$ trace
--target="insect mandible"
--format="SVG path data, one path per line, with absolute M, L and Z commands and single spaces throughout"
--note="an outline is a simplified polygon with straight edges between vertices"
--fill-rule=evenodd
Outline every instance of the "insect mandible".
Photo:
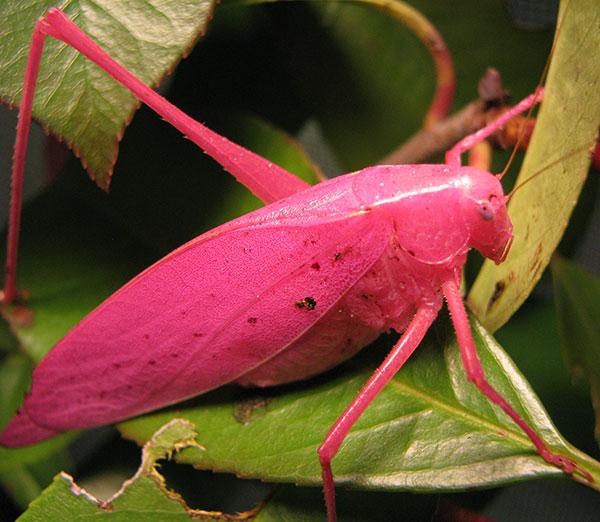
M 194 239 L 151 266 L 102 303 L 59 342 L 34 371 L 32 389 L 20 411 L 0 435 L 0 443 L 11 448 L 35 443 L 65 431 L 112 423 L 192 397 L 228 383 L 259 386 L 277 385 L 310 377 L 344 361 L 383 332 L 392 329 L 404 333 L 378 369 L 334 425 L 318 450 L 329 521 L 335 520 L 335 498 L 331 462 L 356 420 L 422 341 L 445 299 L 450 310 L 467 376 L 493 402 L 499 405 L 525 432 L 542 458 L 569 473 L 578 472 L 591 481 L 591 476 L 566 457 L 553 453 L 539 436 L 486 380 L 475 347 L 459 287 L 461 271 L 470 247 L 498 263 L 505 259 L 513 237 L 502 186 L 495 175 L 460 164 L 460 154 L 486 138 L 505 122 L 539 101 L 539 92 L 528 97 L 497 120 L 448 151 L 446 165 L 377 165 L 309 187 L 290 173 L 222 137 L 185 115 L 115 62 L 58 9 L 51 9 L 36 25 L 28 64 L 17 137 L 14 168 L 22 171 L 36 75 L 45 35 L 53 36 L 79 50 L 207 152 L 268 205 Z M 9 237 L 9 261 L 3 299 L 8 302 L 15 296 L 16 237 Z M 11 217 L 18 230 L 18 204 Z

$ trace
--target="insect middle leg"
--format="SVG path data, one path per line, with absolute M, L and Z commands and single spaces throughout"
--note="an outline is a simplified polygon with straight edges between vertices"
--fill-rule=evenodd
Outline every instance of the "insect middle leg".
M 574 462 L 564 456 L 552 452 L 541 438 L 513 408 L 487 381 L 476 350 L 464 304 L 458 287 L 454 281 L 447 281 L 441 286 L 444 293 L 455 329 L 463 363 L 469 381 L 473 382 L 488 399 L 502 408 L 507 415 L 522 429 L 532 442 L 540 456 L 549 463 L 561 468 L 565 473 L 570 474 L 577 472 L 590 482 L 595 482 L 590 473 L 583 469 Z
M 328 522 L 335 522 L 336 518 L 335 495 L 335 489 L 331 467 L 331 461 L 335 456 L 351 428 L 373 400 L 404 364 L 419 345 L 438 314 L 439 308 L 428 306 L 422 306 L 417 311 L 410 324 L 384 361 L 374 373 L 352 402 L 331 428 L 324 441 L 317 451 L 321 463 L 324 494 L 327 510 Z

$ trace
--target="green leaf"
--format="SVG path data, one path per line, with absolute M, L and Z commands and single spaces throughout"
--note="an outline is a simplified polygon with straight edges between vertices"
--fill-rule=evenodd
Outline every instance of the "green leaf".
M 101 187 L 107 188 L 118 151 L 118 144 L 139 103 L 132 95 L 79 53 L 52 38 L 48 38 L 40 70 L 40 79 L 34 104 L 34 116 L 43 126 L 66 142 L 81 159 L 91 175 Z M 140 0 L 125 3 L 80 1 L 63 1 L 58 7 L 62 6 L 67 16 L 104 48 L 111 56 L 151 86 L 157 85 L 191 49 L 197 38 L 205 32 L 216 2 L 209 0 L 189 0 L 177 2 Z M 2 44 L 0 50 L 0 98 L 12 105 L 19 105 L 29 44 L 36 20 L 50 8 L 57 6 L 54 0 L 6 0 L 0 6 L 0 19 L 2 23 Z
M 175 419 L 159 429 L 144 446 L 141 466 L 133 477 L 124 483 L 116 494 L 104 501 L 95 498 L 88 492 L 79 487 L 69 475 L 62 473 L 55 477 L 54 481 L 30 507 L 20 520 L 80 520 L 90 516 L 111 517 L 117 520 L 185 520 L 191 517 L 206 520 L 255 520 L 259 522 L 295 522 L 320 520 L 325 518 L 320 488 L 302 489 L 287 487 L 281 489 L 263 505 L 257 506 L 256 510 L 235 515 L 222 516 L 220 512 L 209 512 L 189 508 L 177 493 L 167 488 L 164 479 L 159 472 L 159 461 L 186 449 L 195 452 L 205 451 L 196 441 L 197 434 L 192 424 L 182 419 Z M 389 520 L 401 504 L 405 516 L 430 517 L 437 508 L 437 498 L 430 496 L 391 496 L 378 493 L 363 493 L 360 498 L 348 492 L 341 492 L 338 496 L 339 507 L 338 518 L 341 522 L 364 522 Z M 256 518 L 251 516 L 258 511 Z
M 589 149 L 595 143 L 600 117 L 600 68 L 595 58 L 600 47 L 600 32 L 596 30 L 600 19 L 600 12 L 596 0 L 586 0 L 575 2 L 564 2 L 557 28 L 556 45 L 546 85 L 545 99 L 541 108 L 532 140 L 517 184 L 543 170 L 543 174 L 517 192 L 510 202 L 509 210 L 514 226 L 515 240 L 506 262 L 497 267 L 487 259 L 468 297 L 469 305 L 486 327 L 492 331 L 503 325 L 525 300 L 541 276 L 566 227 L 590 165 Z
M 561 474 L 560 470 L 547 464 L 535 452 L 527 437 L 501 412 L 467 382 L 450 326 L 446 323 L 430 335 L 426 342 L 369 407 L 353 428 L 332 465 L 337 484 L 369 489 L 433 491 L 497 485 L 513 480 Z M 232 389 L 212 393 L 189 404 L 138 418 L 118 425 L 122 435 L 144 443 L 159 426 L 173 418 L 187 418 L 196 425 L 205 451 L 182 451 L 177 460 L 204 469 L 235 473 L 240 476 L 308 485 L 320 485 L 321 477 L 316 450 L 336 419 L 356 395 L 374 369 L 375 360 L 367 354 L 345 365 L 339 376 L 279 390 L 268 390 L 245 398 Z M 479 324 L 473 323 L 477 346 L 489 380 L 553 449 L 576 461 L 596 477 L 600 478 L 600 464 L 570 446 L 556 430 L 531 389 L 500 347 Z
M 600 279 L 574 263 L 554 255 L 551 265 L 554 284 L 556 307 L 559 323 L 559 330 L 565 356 L 572 373 L 576 376 L 585 375 L 589 380 L 591 388 L 592 401 L 596 414 L 596 438 L 600 441 Z

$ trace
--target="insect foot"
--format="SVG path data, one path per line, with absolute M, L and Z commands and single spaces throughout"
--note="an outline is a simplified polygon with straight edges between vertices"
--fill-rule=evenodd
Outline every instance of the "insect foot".
M 594 480 L 591 474 L 571 460 L 559 454 L 555 454 L 545 448 L 544 450 L 539 451 L 540 456 L 549 463 L 562 469 L 566 474 L 570 475 L 579 474 L 589 482 L 593 484 Z

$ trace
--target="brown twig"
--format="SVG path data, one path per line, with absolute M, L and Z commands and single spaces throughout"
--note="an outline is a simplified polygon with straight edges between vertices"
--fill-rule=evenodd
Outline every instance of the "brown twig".
M 454 114 L 420 130 L 398 148 L 384 158 L 380 163 L 385 164 L 406 164 L 423 162 L 437 155 L 442 154 L 458 141 L 467 135 L 476 131 L 485 125 L 490 108 L 506 102 L 508 95 L 502 85 L 499 73 L 494 69 L 487 69 L 479 83 L 479 98 L 469 103 Z M 478 162 L 485 157 L 485 153 L 480 150 L 475 152 L 479 157 Z

